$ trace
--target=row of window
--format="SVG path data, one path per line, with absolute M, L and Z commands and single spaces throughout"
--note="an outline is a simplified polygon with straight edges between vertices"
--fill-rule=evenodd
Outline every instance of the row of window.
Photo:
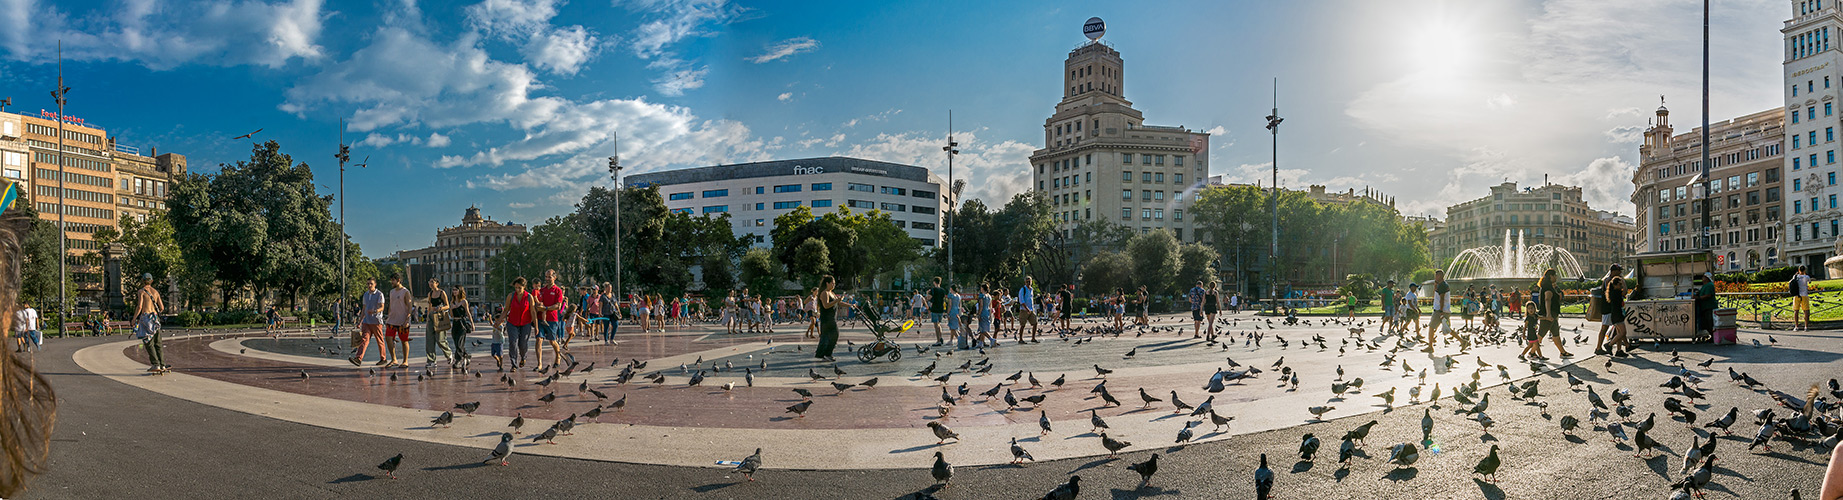
M 63 176 L 64 182 L 110 188 L 115 187 L 112 179 L 108 177 L 94 176 L 71 172 L 65 172 Z M 35 168 L 35 174 L 38 179 L 58 180 L 59 176 L 56 170 L 44 168 Z
M 1172 166 L 1179 167 L 1185 166 L 1185 155 L 1145 154 L 1121 153 L 1122 165 L 1133 165 L 1136 157 L 1143 166 L 1166 166 L 1166 157 L 1170 157 Z M 1044 164 L 1038 164 L 1038 174 L 1045 174 L 1047 170 L 1059 172 L 1093 164 L 1093 154 L 1088 154 L 1080 157 L 1072 157 Z
M 112 170 L 107 162 L 78 157 L 64 156 L 64 165 L 79 168 L 103 172 L 108 172 Z M 56 166 L 58 163 L 58 155 L 52 153 L 38 152 L 34 151 L 34 161 L 43 164 Z
M 1817 131 L 1813 130 L 1808 132 L 1808 140 L 1803 143 L 1807 146 L 1814 146 L 1818 144 Z M 1825 138 L 1824 142 L 1834 142 L 1834 127 L 1827 127 L 1825 130 Z M 1800 149 L 1801 137 L 1797 134 L 1792 134 L 1792 150 Z
M 1141 201 L 1164 201 L 1166 192 L 1161 190 L 1141 190 Z M 1132 200 L 1133 194 L 1133 190 L 1125 188 L 1122 192 L 1122 201 L 1128 201 Z M 1183 196 L 1182 192 L 1173 192 L 1171 197 L 1173 201 L 1183 201 Z
M 88 207 L 72 205 L 64 205 L 65 211 L 65 215 L 70 216 L 87 217 L 108 220 L 115 220 L 114 211 L 109 209 L 100 209 Z M 38 209 L 41 214 L 57 214 L 57 203 L 40 202 L 36 204 Z
M 79 132 L 74 130 L 65 130 L 65 136 L 66 140 L 84 142 L 94 144 L 102 144 L 101 138 L 97 135 Z M 55 127 L 42 125 L 34 123 L 26 123 L 26 131 L 32 134 L 53 137 L 58 137 L 58 129 Z
M 36 195 L 42 199 L 58 198 L 62 190 L 62 198 L 66 200 L 73 200 L 113 204 L 115 197 L 111 194 L 41 185 L 35 189 Z
M 1759 186 L 1763 174 L 1767 184 L 1780 182 L 1779 174 L 1776 167 L 1759 172 L 1752 172 L 1745 174 L 1745 185 L 1742 184 L 1743 175 L 1728 176 L 1725 180 L 1721 178 L 1712 179 L 1709 184 L 1710 193 L 1717 193 L 1727 190 L 1734 190 Z M 1659 189 L 1659 202 L 1666 202 L 1691 198 L 1688 186 L 1678 186 L 1673 189 Z M 1770 191 L 1776 192 L 1778 188 L 1769 188 Z
M 1788 41 L 1788 52 L 1793 60 L 1812 55 L 1828 49 L 1828 28 L 1824 27 L 1797 35 Z
M 883 194 L 896 195 L 911 195 L 918 198 L 933 198 L 937 195 L 934 191 L 912 190 L 902 188 L 885 186 L 880 188 Z M 773 186 L 773 193 L 792 193 L 801 192 L 809 185 L 795 184 Z M 865 192 L 879 192 L 878 187 L 868 184 L 848 183 L 847 190 Z M 701 197 L 706 198 L 725 197 L 729 195 L 729 189 L 702 190 Z M 668 199 L 674 201 L 693 199 L 692 193 L 688 192 L 668 193 Z M 810 191 L 829 191 L 833 189 L 832 183 L 810 183 Z M 754 194 L 766 194 L 767 188 L 758 186 L 754 188 Z
M 1141 208 L 1141 220 L 1164 220 L 1165 211 L 1161 208 Z M 1122 208 L 1122 220 L 1131 220 L 1133 212 L 1133 208 Z M 1183 220 L 1183 209 L 1174 209 L 1172 212 L 1173 220 L 1180 222 Z
M 1739 152 L 1718 155 L 1711 158 L 1712 168 L 1779 155 L 1782 151 L 1782 144 L 1767 144 L 1762 146 Z M 1681 164 L 1670 166 L 1660 167 L 1654 170 L 1654 176 L 1658 181 L 1670 177 L 1700 173 L 1701 163 L 1700 159 Z M 1794 159 L 1795 166 L 1799 163 Z

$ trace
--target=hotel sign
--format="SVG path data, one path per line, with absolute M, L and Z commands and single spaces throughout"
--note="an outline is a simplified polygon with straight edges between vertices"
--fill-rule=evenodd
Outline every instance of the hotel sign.
M 793 168 L 793 175 L 800 175 L 823 174 L 825 171 L 823 166 L 811 166 L 795 165 Z

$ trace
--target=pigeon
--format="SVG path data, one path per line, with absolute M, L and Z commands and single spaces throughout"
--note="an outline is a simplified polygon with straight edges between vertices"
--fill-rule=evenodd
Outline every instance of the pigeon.
M 1046 394 L 1037 394 L 1023 398 L 1022 399 L 1023 401 L 1028 402 L 1034 407 L 1039 406 L 1046 399 Z
M 1379 423 L 1375 420 L 1371 420 L 1347 432 L 1342 439 L 1354 441 L 1361 444 L 1366 444 L 1366 439 L 1371 430 Z
M 1051 432 L 1051 422 L 1047 417 L 1046 411 L 1040 411 L 1040 416 L 1039 423 L 1041 430 L 1040 435 L 1046 435 Z
M 1120 406 L 1123 404 L 1119 401 L 1107 391 L 1102 391 L 1099 397 L 1107 404 L 1104 406 Z
M 461 410 L 465 413 L 470 416 L 481 406 L 481 402 L 477 401 L 476 402 L 456 404 L 453 408 Z
M 1320 446 L 1320 440 L 1312 433 L 1307 433 L 1303 435 L 1299 450 L 1301 460 L 1308 461 L 1313 461 L 1313 458 Z
M 386 472 L 388 477 L 392 479 L 396 479 L 393 472 L 399 468 L 403 459 L 404 455 L 400 453 L 377 465 L 377 468 Z
M 586 412 L 583 414 L 583 418 L 594 420 L 599 418 L 602 414 L 603 410 L 599 405 Z
M 555 400 L 556 396 L 554 392 L 552 392 L 538 398 L 539 401 L 543 402 L 547 405 Z
M 1153 403 L 1163 401 L 1160 399 L 1152 396 L 1147 393 L 1143 387 L 1139 389 L 1139 394 L 1144 404 L 1141 409 L 1149 409 Z
M 627 396 L 623 393 L 623 397 L 610 404 L 609 407 L 619 410 L 623 409 L 625 405 L 627 400 Z
M 805 400 L 810 400 L 812 396 L 811 392 L 805 389 L 795 388 L 791 391 L 801 396 Z
M 793 413 L 797 414 L 797 418 L 803 418 L 805 413 L 809 409 L 812 404 L 811 399 L 786 407 L 786 413 Z
M 1114 458 L 1117 454 L 1117 452 L 1131 446 L 1130 442 L 1113 439 L 1104 432 L 1101 432 L 1102 446 L 1110 451 L 1108 458 Z
M 558 431 L 557 427 L 553 426 L 548 428 L 542 433 L 533 437 L 532 441 L 535 442 L 540 441 L 544 441 L 549 444 L 554 444 L 554 438 L 558 436 Z
M 1216 431 L 1220 432 L 1229 422 L 1233 420 L 1233 417 L 1225 417 L 1218 415 L 1212 408 L 1208 413 L 1210 420 L 1216 427 Z
M 1059 374 L 1059 377 L 1050 384 L 1051 386 L 1059 389 L 1065 383 L 1066 379 L 1066 374 Z
M 1011 389 L 1006 389 L 1003 400 L 1007 403 L 1007 409 L 1013 409 L 1018 405 L 1018 401 Z
M 1034 462 L 1034 457 L 1029 454 L 1024 448 L 1017 444 L 1017 438 L 1011 437 L 1010 450 L 1014 458 L 1011 464 L 1018 464 L 1026 460 Z
M 1126 469 L 1139 473 L 1142 477 L 1142 481 L 1140 488 L 1147 486 L 1151 477 L 1158 471 L 1158 453 L 1153 453 L 1149 459 L 1143 462 L 1128 465 Z
M 1098 409 L 1091 409 L 1091 423 L 1092 427 L 1091 432 L 1098 432 L 1102 429 L 1108 429 L 1109 427 L 1105 421 L 1098 416 Z
M 1501 464 L 1501 460 L 1498 454 L 1498 445 L 1493 444 L 1487 456 L 1482 459 L 1474 468 L 1474 474 L 1479 474 L 1484 476 L 1487 482 L 1495 483 L 1496 479 L 1495 474 Z
M 837 382 L 832 382 L 830 383 L 835 390 L 835 394 L 843 392 L 853 387 L 853 384 L 848 384 Z
M 743 459 L 733 471 L 742 473 L 748 481 L 753 482 L 752 474 L 758 471 L 762 465 L 761 448 L 757 448 L 753 454 Z
M 936 421 L 927 422 L 927 425 L 938 439 L 937 444 L 944 444 L 945 440 L 950 438 L 955 439 L 957 443 L 960 439 L 959 435 L 940 422 Z
M 1195 437 L 1191 428 L 1198 424 L 1201 422 L 1193 421 L 1187 421 L 1184 427 L 1180 429 L 1176 438 L 1173 444 L 1183 444 L 1188 443 Z
M 1713 474 L 1713 469 L 1712 462 L 1715 457 L 1711 455 L 1703 457 L 1702 465 L 1693 472 L 1683 478 L 1678 482 L 1671 485 L 1672 489 L 1681 489 L 1685 491 L 1692 490 L 1701 490 L 1708 484 Z
M 525 421 L 521 415 L 517 415 L 511 422 L 509 426 L 513 428 L 515 433 L 519 433 L 520 430 L 525 423 Z
M 512 447 L 511 442 L 513 438 L 512 434 L 508 433 L 502 433 L 500 441 L 488 458 L 481 463 L 490 463 L 495 460 L 499 460 L 499 465 L 503 466 L 510 465 L 506 460 L 512 453 Z
M 945 461 L 943 453 L 937 450 L 934 455 L 935 459 L 931 471 L 932 476 L 938 484 L 942 485 L 942 489 L 947 487 L 953 475 L 952 465 Z
M 874 377 L 858 384 L 857 385 L 867 388 L 871 388 L 875 386 L 879 381 L 879 377 Z
M 445 427 L 450 427 L 454 416 L 452 412 L 445 411 L 433 419 L 432 425 L 437 425 Z
M 1391 454 L 1388 463 L 1396 465 L 1398 467 L 1410 467 L 1418 460 L 1419 456 L 1418 447 L 1412 443 L 1402 443 L 1391 448 Z
M 1340 464 L 1347 464 L 1349 460 L 1353 457 L 1356 447 L 1353 441 L 1349 440 L 1343 440 L 1339 447 L 1339 456 L 1338 460 Z
M 578 417 L 576 414 L 572 414 L 567 418 L 552 425 L 563 435 L 569 435 L 575 424 Z
M 1384 400 L 1385 404 L 1392 407 L 1396 389 L 1392 387 L 1388 390 L 1371 396 L 1381 398 Z
M 1105 378 L 1109 374 L 1113 372 L 1113 370 L 1100 367 L 1098 364 L 1092 365 L 1098 377 Z
M 309 379 L 310 375 L 303 368 L 299 374 L 301 380 L 305 381 Z
M 1564 434 L 1571 434 L 1580 424 L 1580 420 L 1572 415 L 1563 415 L 1560 420 L 1560 424 Z
M 1623 425 L 1618 423 L 1612 423 L 1606 426 L 1606 430 L 1616 443 L 1622 442 L 1628 440 L 1627 436 L 1623 429 L 1624 429 Z
M 1431 442 L 1431 434 L 1434 422 L 1431 416 L 1431 409 L 1424 409 L 1423 417 L 1421 420 L 1421 428 L 1423 435 L 1423 442 Z
M 1079 475 L 1071 475 L 1068 481 L 1058 486 L 1042 498 L 1045 500 L 1074 500 L 1078 497 L 1080 489 L 1079 482 L 1081 478 Z
M 1255 472 L 1254 477 L 1256 492 L 1256 500 L 1267 500 L 1271 498 L 1271 494 L 1275 477 L 1274 473 L 1268 466 L 1268 462 L 1266 454 L 1261 454 L 1260 464 Z
M 1771 413 L 1769 412 L 1766 421 L 1758 431 L 1748 447 L 1750 451 L 1757 447 L 1764 446 L 1767 452 L 1772 452 L 1772 447 L 1770 441 L 1778 431 L 1778 421 L 1771 418 Z
M 1681 469 L 1680 473 L 1685 474 L 1689 473 L 1695 466 L 1702 455 L 1699 434 L 1692 436 L 1692 445 L 1684 451 L 1684 463 Z
M 1174 406 L 1174 414 L 1178 414 L 1188 409 L 1192 409 L 1192 406 L 1181 401 L 1178 397 L 1176 391 L 1171 391 L 1171 395 L 1170 399 Z
M 1335 410 L 1335 406 L 1326 405 L 1324 406 L 1313 406 L 1308 408 L 1308 411 L 1314 415 L 1314 420 L 1322 420 L 1322 415 L 1330 411 Z

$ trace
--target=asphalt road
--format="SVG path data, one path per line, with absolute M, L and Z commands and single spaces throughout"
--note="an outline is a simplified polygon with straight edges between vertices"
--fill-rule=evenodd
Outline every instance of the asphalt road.
M 1423 405 L 1161 451 L 1161 471 L 1145 489 L 1125 464 L 1144 460 L 1150 451 L 1123 455 L 1120 459 L 1084 458 L 1035 464 L 961 469 L 949 489 L 934 491 L 925 462 L 906 470 L 830 471 L 767 470 L 752 484 L 720 468 L 686 468 L 516 456 L 509 467 L 478 465 L 487 451 L 365 435 L 247 415 L 139 390 L 83 371 L 70 360 L 74 350 L 121 337 L 50 340 L 38 358 L 61 399 L 50 468 L 21 498 L 254 498 L 403 497 L 510 498 L 595 496 L 609 498 L 898 498 L 928 491 L 941 498 L 1038 498 L 1073 473 L 1084 477 L 1081 498 L 1252 498 L 1252 473 L 1262 452 L 1278 475 L 1276 497 L 1317 499 L 1593 499 L 1666 498 L 1665 485 L 1680 476 L 1681 454 L 1696 433 L 1660 414 L 1654 435 L 1667 449 L 1658 459 L 1640 460 L 1628 444 L 1615 447 L 1605 433 L 1586 428 L 1570 439 L 1539 408 L 1513 401 L 1500 389 L 1493 394 L 1490 414 L 1498 423 L 1486 435 L 1475 422 L 1453 414 L 1449 398 L 1433 413 L 1439 453 L 1424 453 L 1414 468 L 1396 469 L 1384 462 L 1389 444 L 1419 440 Z M 1773 333 L 1781 343 L 1770 347 L 1681 345 L 1687 362 L 1717 359 L 1704 388 L 1711 398 L 1702 413 L 1704 423 L 1735 405 L 1744 411 L 1773 405 L 1765 395 L 1728 383 L 1724 370 L 1731 366 L 1781 390 L 1801 395 L 1810 384 L 1843 374 L 1843 348 L 1835 332 Z M 1779 499 L 1795 486 L 1814 499 L 1829 453 L 1779 442 L 1772 453 L 1745 451 L 1746 440 L 1756 428 L 1744 414 L 1732 437 L 1721 438 L 1711 498 Z M 1641 356 L 1616 362 L 1608 373 L 1599 357 L 1564 370 L 1595 385 L 1603 395 L 1620 386 L 1631 389 L 1640 415 L 1662 411 L 1663 381 L 1676 369 L 1663 364 L 1670 354 L 1642 351 Z M 1540 376 L 1551 417 L 1588 414 L 1584 396 L 1568 391 L 1559 371 Z M 1381 422 L 1370 435 L 1367 455 L 1344 469 L 1335 464 L 1337 437 L 1372 417 Z M 1480 481 L 1470 470 L 1495 442 L 1505 463 L 1495 484 Z M 1299 462 L 1295 449 L 1303 432 L 1314 432 L 1326 442 L 1317 463 Z M 407 456 L 397 479 L 384 479 L 374 465 L 399 452 Z M 1765 336 L 1743 334 L 1742 342 Z

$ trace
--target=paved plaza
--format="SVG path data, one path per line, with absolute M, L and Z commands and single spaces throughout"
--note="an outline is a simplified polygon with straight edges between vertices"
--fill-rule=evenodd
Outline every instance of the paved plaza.
M 1502 335 L 1466 335 L 1468 346 L 1442 341 L 1431 354 L 1358 318 L 1360 331 L 1316 317 L 1290 327 L 1245 314 L 1224 319 L 1222 344 L 1192 337 L 1189 318 L 1166 316 L 1114 335 L 1078 318 L 1075 334 L 978 350 L 935 348 L 928 324 L 893 339 L 905 346 L 900 361 L 860 362 L 851 348 L 875 340 L 859 323 L 847 323 L 836 364 L 812 358 L 813 344 L 790 326 L 770 334 L 729 335 L 707 325 L 643 334 L 622 330 L 615 345 L 579 340 L 570 349 L 579 367 L 564 376 L 494 369 L 482 330 L 467 347 L 475 358 L 470 368 L 424 367 L 385 370 L 348 364 L 343 336 L 174 335 L 165 348 L 177 374 L 146 376 L 138 343 L 119 337 L 57 340 L 38 358 L 63 398 L 51 472 L 27 496 L 78 498 L 140 494 L 222 497 L 269 493 L 284 498 L 369 495 L 556 496 L 597 492 L 624 498 L 893 498 L 918 494 L 949 498 L 1038 498 L 1073 474 L 1084 476 L 1083 498 L 1249 498 L 1258 457 L 1267 454 L 1281 498 L 1665 498 L 1691 440 L 1709 437 L 1701 425 L 1738 406 L 1743 416 L 1720 442 L 1711 494 L 1778 499 L 1795 486 L 1813 498 L 1828 454 L 1814 443 L 1775 442 L 1772 452 L 1745 449 L 1757 426 L 1748 412 L 1776 405 L 1767 388 L 1804 397 L 1804 389 L 1843 372 L 1832 332 L 1746 333 L 1740 346 L 1646 345 L 1630 359 L 1591 356 L 1591 332 L 1563 323 L 1576 357 L 1530 364 L 1516 359 L 1518 345 Z M 1615 444 L 1571 377 L 1605 397 L 1626 388 L 1636 422 L 1655 412 L 1658 458 L 1639 459 L 1632 440 Z M 1686 398 L 1658 385 L 1682 369 L 1670 362 L 1672 348 L 1702 380 L 1696 428 L 1663 411 L 1665 397 Z M 478 466 L 515 417 L 525 420 L 508 468 Z M 1378 422 L 1347 465 L 1338 464 L 1340 437 L 1370 419 Z M 1488 429 L 1451 396 L 1456 387 L 1476 383 L 1472 399 L 1488 397 Z M 762 447 L 763 470 L 751 484 L 718 462 L 738 460 Z M 936 451 L 959 468 L 951 487 L 938 490 L 929 475 Z M 1497 444 L 1504 465 L 1495 484 L 1469 472 Z M 1425 448 L 1411 468 L 1388 465 L 1389 446 L 1411 442 Z M 1145 489 L 1126 467 L 1155 453 L 1163 469 Z M 1209 402 L 1224 424 L 1173 409 L 1172 394 L 1190 406 Z M 579 416 L 573 429 L 549 442 L 534 437 L 570 414 Z M 1300 460 L 1299 436 L 1310 431 L 1323 443 L 1315 461 Z M 397 453 L 407 455 L 395 481 L 372 466 Z M 1217 369 L 1239 374 L 1252 367 L 1262 372 L 1207 390 Z M 1747 372 L 1765 387 L 1745 388 L 1728 381 L 1726 368 Z M 1108 438 L 1129 443 L 1112 459 L 1094 425 L 1098 416 Z M 1038 461 L 1011 466 L 1013 438 Z M 942 443 L 928 424 L 942 423 L 960 436 Z M 1570 436 L 1557 423 L 1566 415 L 1583 421 Z M 807 400 L 796 389 L 813 395 L 803 417 L 786 409 Z M 457 413 L 450 426 L 430 424 L 443 410 Z M 636 361 L 646 365 L 623 383 L 616 378 Z M 1539 396 L 1512 395 L 1534 381 Z M 1422 440 L 1422 415 L 1432 418 L 1432 433 Z M 1102 384 L 1119 405 L 1107 403 L 1094 389 Z M 453 407 L 478 401 L 472 417 Z M 1190 444 L 1175 441 L 1192 424 Z

